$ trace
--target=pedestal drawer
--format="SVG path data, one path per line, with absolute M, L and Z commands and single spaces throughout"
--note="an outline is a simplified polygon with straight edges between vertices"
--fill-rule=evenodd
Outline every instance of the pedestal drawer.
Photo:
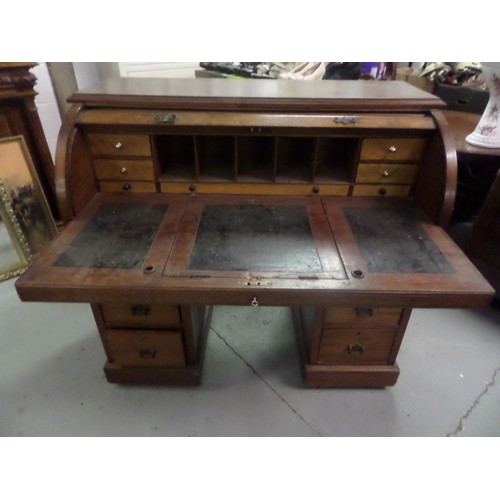
M 420 160 L 423 154 L 427 142 L 425 138 L 369 138 L 363 140 L 360 157 L 360 160 L 416 161 Z
M 390 307 L 384 308 L 362 308 L 340 307 L 330 307 L 325 309 L 325 314 L 323 322 L 324 326 L 339 327 L 353 327 L 374 328 L 390 326 L 395 328 L 399 323 L 403 310 L 400 308 L 394 308 Z
M 112 358 L 110 361 L 116 365 L 132 367 L 182 367 L 186 365 L 181 332 L 174 330 L 108 330 L 105 335 L 106 341 Z
M 92 156 L 151 156 L 151 149 L 148 135 L 116 134 L 100 134 L 90 133 L 87 137 Z
M 104 303 L 100 305 L 106 326 L 109 328 L 139 328 L 143 329 L 150 328 L 159 328 L 163 329 L 176 328 L 180 328 L 180 315 L 178 306 L 155 304 L 132 304 L 110 303 Z
M 322 333 L 318 359 L 319 363 L 351 365 L 362 364 L 382 364 L 387 363 L 392 347 L 396 333 L 396 328 L 359 329 L 351 328 L 341 328 L 337 329 L 323 329 Z

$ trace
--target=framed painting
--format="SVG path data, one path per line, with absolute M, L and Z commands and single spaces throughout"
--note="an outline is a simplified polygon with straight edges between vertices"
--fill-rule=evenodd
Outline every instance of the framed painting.
M 18 223 L 11 204 L 2 181 L 0 179 L 0 281 L 5 280 L 20 275 L 27 267 L 31 260 L 31 255 L 25 238 Z
M 17 136 L 0 139 L 0 192 L 2 220 L 0 230 L 0 276 L 4 279 L 14 273 L 14 275 L 27 266 L 30 260 L 38 255 L 57 234 L 57 229 L 51 214 L 34 166 L 24 140 L 23 136 Z

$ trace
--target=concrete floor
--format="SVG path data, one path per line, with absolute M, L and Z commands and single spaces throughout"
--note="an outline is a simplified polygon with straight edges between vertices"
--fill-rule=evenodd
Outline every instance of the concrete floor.
M 383 389 L 303 389 L 290 311 L 285 308 L 215 307 L 208 343 L 202 385 L 196 388 L 132 387 L 108 384 L 103 375 L 104 355 L 89 306 L 82 304 L 20 303 L 12 279 L 0 284 L 0 436 L 500 436 L 500 310 L 494 307 L 482 310 L 414 310 L 398 358 L 401 374 L 395 387 Z

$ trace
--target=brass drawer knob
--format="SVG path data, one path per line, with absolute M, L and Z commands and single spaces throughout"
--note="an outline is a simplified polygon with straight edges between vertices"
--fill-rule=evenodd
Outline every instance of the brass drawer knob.
M 390 146 L 388 149 L 389 152 L 392 153 L 396 152 L 397 150 L 398 149 L 394 146 Z
M 390 174 L 386 169 L 382 174 L 383 177 L 388 177 Z
M 121 149 L 123 148 L 123 144 L 121 142 L 117 142 L 115 145 L 116 150 L 117 149 Z
M 363 345 L 359 344 L 348 344 L 347 349 L 349 354 L 352 355 L 360 355 L 364 353 L 365 349 L 365 348 Z
M 123 165 L 120 169 L 120 173 L 123 174 L 127 173 L 127 168 L 124 166 Z

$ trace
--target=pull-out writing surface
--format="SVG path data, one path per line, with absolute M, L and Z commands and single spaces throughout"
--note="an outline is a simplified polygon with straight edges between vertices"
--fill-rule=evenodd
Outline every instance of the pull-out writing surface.
M 127 300 L 187 304 L 249 304 L 256 295 L 262 305 L 330 305 L 371 304 L 422 307 L 477 306 L 488 303 L 491 290 L 477 271 L 442 229 L 432 224 L 410 200 L 354 198 L 217 196 L 205 195 L 125 195 L 99 194 L 66 229 L 56 241 L 16 284 L 23 299 L 91 302 Z

